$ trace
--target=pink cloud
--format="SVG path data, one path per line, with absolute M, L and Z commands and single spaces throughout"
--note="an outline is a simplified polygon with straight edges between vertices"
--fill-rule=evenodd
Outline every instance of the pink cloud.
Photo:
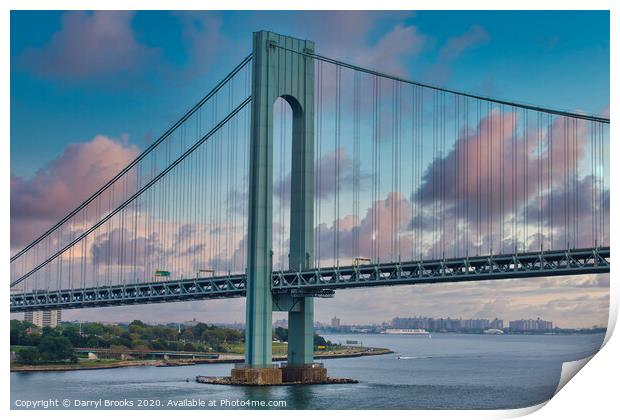
M 413 25 L 407 26 L 400 24 L 384 35 L 372 46 L 359 54 L 359 61 L 362 66 L 402 75 L 407 74 L 405 61 L 410 58 L 418 54 L 422 49 L 427 37 L 419 32 L 419 30 Z
M 415 25 L 410 25 L 406 21 L 412 14 L 400 11 L 396 13 L 389 12 L 363 11 L 331 11 L 327 12 L 307 12 L 294 17 L 300 27 L 303 27 L 301 36 L 306 36 L 315 41 L 318 53 L 326 56 L 344 60 L 358 65 L 401 75 L 407 74 L 406 67 L 406 60 L 417 55 L 429 40 Z M 381 30 L 381 36 L 377 39 L 370 40 L 370 34 Z M 390 31 L 386 31 L 381 28 L 385 22 L 389 22 Z
M 158 50 L 147 46 L 138 41 L 131 26 L 133 12 L 121 11 L 97 11 L 92 13 L 80 12 L 66 12 L 62 17 L 62 28 L 53 35 L 49 43 L 39 48 L 27 48 L 21 57 L 21 63 L 34 73 L 49 77 L 65 79 L 84 79 L 119 73 L 127 74 L 132 73 L 143 64 L 156 58 L 159 54 Z
M 450 251 L 458 240 L 464 245 L 473 239 L 483 249 L 510 249 L 517 243 L 519 249 L 538 249 L 544 247 L 589 246 L 594 244 L 592 229 L 594 211 L 601 220 L 609 221 L 608 190 L 592 188 L 596 181 L 592 176 L 587 150 L 590 146 L 588 127 L 583 120 L 556 118 L 548 125 L 546 118 L 540 126 L 532 116 L 524 130 L 523 114 L 503 113 L 496 109 L 481 119 L 474 129 L 463 128 L 452 150 L 443 157 L 434 160 L 423 175 L 422 183 L 412 199 L 422 207 L 411 225 L 426 231 L 436 228 L 436 218 L 463 222 L 469 228 L 468 238 L 464 237 L 463 229 L 456 230 L 454 222 L 447 224 L 444 234 L 444 242 Z M 598 234 L 598 243 L 607 241 L 607 225 Z M 445 204 L 438 207 L 433 204 L 441 201 Z
M 323 223 L 316 227 L 316 242 L 315 247 L 323 266 L 333 264 L 333 256 L 338 255 L 341 259 L 340 265 L 351 265 L 353 257 L 370 257 L 375 262 L 380 261 L 384 262 L 397 257 L 399 253 L 405 261 L 411 253 L 412 244 L 411 235 L 402 235 L 407 231 L 411 213 L 411 202 L 399 192 L 389 192 L 384 200 L 378 200 L 367 210 L 363 218 L 358 221 L 351 215 L 347 215 L 330 225 Z M 334 236 L 338 231 L 339 241 L 337 252 L 334 252 L 335 248 Z
M 31 179 L 11 175 L 11 247 L 24 245 L 81 203 L 122 169 L 139 154 L 138 147 L 127 144 L 126 139 L 116 140 L 99 134 L 87 143 L 69 144 L 62 155 L 37 172 Z
M 483 195 L 482 199 L 485 203 L 490 196 L 499 199 L 502 189 L 511 191 L 513 181 L 517 181 L 517 207 L 526 202 L 538 191 L 531 186 L 525 187 L 526 174 L 529 174 L 531 183 L 538 175 L 539 168 L 546 188 L 548 186 L 549 174 L 553 188 L 559 188 L 565 181 L 565 173 L 572 174 L 575 170 L 575 164 L 584 158 L 587 138 L 586 127 L 582 120 L 575 120 L 566 126 L 563 118 L 555 118 L 548 131 L 546 125 L 540 127 L 540 131 L 533 126 L 536 121 L 530 121 L 527 130 L 527 136 L 521 132 L 523 128 L 522 116 L 511 113 L 502 113 L 497 108 L 482 118 L 474 130 L 462 129 L 454 148 L 443 158 L 437 158 L 424 174 L 422 187 L 418 192 L 424 201 L 433 201 L 433 186 L 443 191 L 443 198 L 451 201 L 466 200 L 479 193 Z M 506 174 L 503 187 L 500 181 L 501 170 Z M 513 136 L 513 129 L 519 130 L 519 135 Z M 541 150 L 537 149 L 540 136 Z M 499 211 L 499 205 L 495 210 Z

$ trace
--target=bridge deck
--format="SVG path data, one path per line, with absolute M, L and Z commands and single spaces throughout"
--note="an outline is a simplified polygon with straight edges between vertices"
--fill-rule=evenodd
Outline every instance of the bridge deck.
M 325 289 L 332 290 L 350 288 L 493 280 L 603 273 L 608 273 L 610 269 L 610 247 L 559 251 L 550 251 L 462 258 L 362 265 L 356 266 L 326 268 L 303 271 L 273 272 L 272 277 L 272 293 L 290 293 L 294 291 L 315 291 Z M 246 278 L 245 273 L 227 276 L 185 279 L 144 283 L 93 287 L 80 289 L 18 293 L 10 294 L 10 312 L 21 312 L 33 310 L 99 307 L 223 298 L 236 298 L 246 296 Z

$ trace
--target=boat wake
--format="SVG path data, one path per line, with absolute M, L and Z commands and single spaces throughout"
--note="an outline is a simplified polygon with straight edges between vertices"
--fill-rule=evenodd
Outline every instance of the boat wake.
M 397 359 L 407 360 L 408 359 L 429 359 L 434 357 L 432 356 L 398 356 Z

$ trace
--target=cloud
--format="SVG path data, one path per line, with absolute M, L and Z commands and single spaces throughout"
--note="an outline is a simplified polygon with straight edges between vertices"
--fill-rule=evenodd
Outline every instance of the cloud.
M 411 253 L 412 242 L 410 236 L 402 234 L 406 229 L 410 219 L 411 211 L 411 204 L 400 192 L 389 192 L 385 199 L 376 201 L 366 212 L 365 216 L 359 222 L 353 215 L 347 215 L 330 225 L 321 222 L 316 228 L 315 242 L 322 245 L 317 246 L 318 256 L 324 266 L 332 265 L 336 256 L 343 258 L 340 265 L 350 265 L 354 256 L 372 257 L 373 261 L 386 261 L 398 257 L 398 252 L 405 260 Z M 338 232 L 338 243 L 334 240 Z
M 381 70 L 390 73 L 405 75 L 408 73 L 406 69 L 406 61 L 410 58 L 418 54 L 422 49 L 427 39 L 427 37 L 419 32 L 416 26 L 412 25 L 407 26 L 402 24 L 398 24 L 389 32 L 385 34 L 375 43 L 364 51 L 359 56 L 359 61 L 362 66 Z
M 341 148 L 327 153 L 322 156 L 315 162 L 316 186 L 315 197 L 322 200 L 330 198 L 336 193 L 337 186 L 341 191 L 346 188 L 352 188 L 356 180 L 355 165 L 357 164 L 347 155 L 346 150 Z M 276 182 L 273 189 L 275 195 L 280 199 L 290 203 L 291 174 L 289 173 L 283 178 Z M 360 185 L 368 178 L 368 174 L 359 170 L 359 175 L 357 179 Z M 338 162 L 339 171 L 335 170 Z
M 66 80 L 83 80 L 121 74 L 126 75 L 133 74 L 145 64 L 152 62 L 159 58 L 159 50 L 148 46 L 138 41 L 130 23 L 135 13 L 124 11 L 98 11 L 90 13 L 80 11 L 76 12 L 65 12 L 62 16 L 61 29 L 53 35 L 49 43 L 41 47 L 32 47 L 24 50 L 18 61 L 28 70 L 43 77 Z
M 488 42 L 490 39 L 489 35 L 485 29 L 478 25 L 472 25 L 468 30 L 459 36 L 449 38 L 439 52 L 439 59 L 445 61 L 453 61 L 461 57 L 465 51 L 474 47 L 475 46 Z
M 20 247 L 31 241 L 70 211 L 75 208 L 114 176 L 138 155 L 139 151 L 136 146 L 128 144 L 127 138 L 115 139 L 102 135 L 98 135 L 86 143 L 77 143 L 68 145 L 61 155 L 36 172 L 33 177 L 27 178 L 11 175 L 11 248 Z
M 238 49 L 232 40 L 223 33 L 223 21 L 220 15 L 216 12 L 196 12 L 180 11 L 175 13 L 182 25 L 182 31 L 183 37 L 188 44 L 188 49 L 189 61 L 185 73 L 186 76 L 193 76 L 211 70 L 212 66 L 222 64 L 222 58 L 226 59 L 231 56 L 229 53 Z
M 282 20 L 273 20 L 273 26 L 284 33 L 289 33 L 295 36 L 310 39 L 316 42 L 317 53 L 374 69 L 401 75 L 407 75 L 407 60 L 417 55 L 430 40 L 425 34 L 421 33 L 418 27 L 408 22 L 413 12 L 343 11 L 309 11 L 291 14 L 286 24 L 282 26 Z M 258 15 L 262 26 L 266 26 L 264 20 L 269 21 L 270 15 Z
M 592 189 L 594 178 L 586 172 L 592 169 L 585 167 L 589 139 L 586 126 L 582 120 L 566 126 L 562 118 L 555 118 L 550 124 L 535 127 L 531 120 L 524 131 L 522 116 L 493 109 L 473 129 L 462 127 L 453 147 L 445 156 L 435 158 L 424 172 L 421 185 L 411 198 L 417 210 L 411 226 L 429 232 L 436 230 L 441 219 L 462 223 L 457 233 L 454 223 L 449 223 L 444 233 L 447 243 L 447 252 L 452 253 L 457 243 L 470 240 L 462 237 L 463 228 L 467 228 L 477 246 L 487 250 L 495 243 L 494 249 L 512 249 L 516 243 L 519 249 L 539 249 L 542 243 L 546 249 L 552 238 L 555 247 L 563 248 L 569 240 L 571 247 L 593 245 L 591 230 L 593 211 L 604 220 L 609 220 L 608 190 Z M 581 228 L 577 236 L 573 224 L 577 219 Z M 514 221 L 517 231 L 509 232 Z M 539 236 L 539 219 L 543 230 Z M 577 179 L 578 166 L 583 167 Z M 606 227 L 601 235 L 607 236 Z M 478 232 L 478 221 L 482 222 Z
M 484 44 L 490 41 L 490 37 L 486 30 L 478 25 L 472 25 L 469 29 L 459 36 L 450 37 L 439 51 L 438 56 L 437 63 L 430 68 L 424 79 L 437 84 L 442 84 L 446 82 L 450 79 L 452 72 L 452 64 L 456 61 L 467 51 L 479 45 Z

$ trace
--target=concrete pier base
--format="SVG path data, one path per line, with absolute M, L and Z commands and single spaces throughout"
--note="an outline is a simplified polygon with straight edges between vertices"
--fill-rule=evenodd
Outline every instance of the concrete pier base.
M 279 367 L 273 366 L 275 367 L 254 368 L 256 367 L 236 367 L 231 370 L 231 384 L 248 385 L 275 385 L 282 384 L 282 371 Z
M 239 366 L 232 369 L 229 383 L 235 385 L 270 385 L 293 384 L 314 384 L 325 383 L 329 380 L 326 369 L 321 363 L 315 363 L 303 365 L 287 365 L 268 367 Z
M 322 383 L 327 381 L 327 369 L 321 364 L 311 364 L 307 365 L 286 365 L 281 367 L 282 373 L 282 381 L 285 383 Z

